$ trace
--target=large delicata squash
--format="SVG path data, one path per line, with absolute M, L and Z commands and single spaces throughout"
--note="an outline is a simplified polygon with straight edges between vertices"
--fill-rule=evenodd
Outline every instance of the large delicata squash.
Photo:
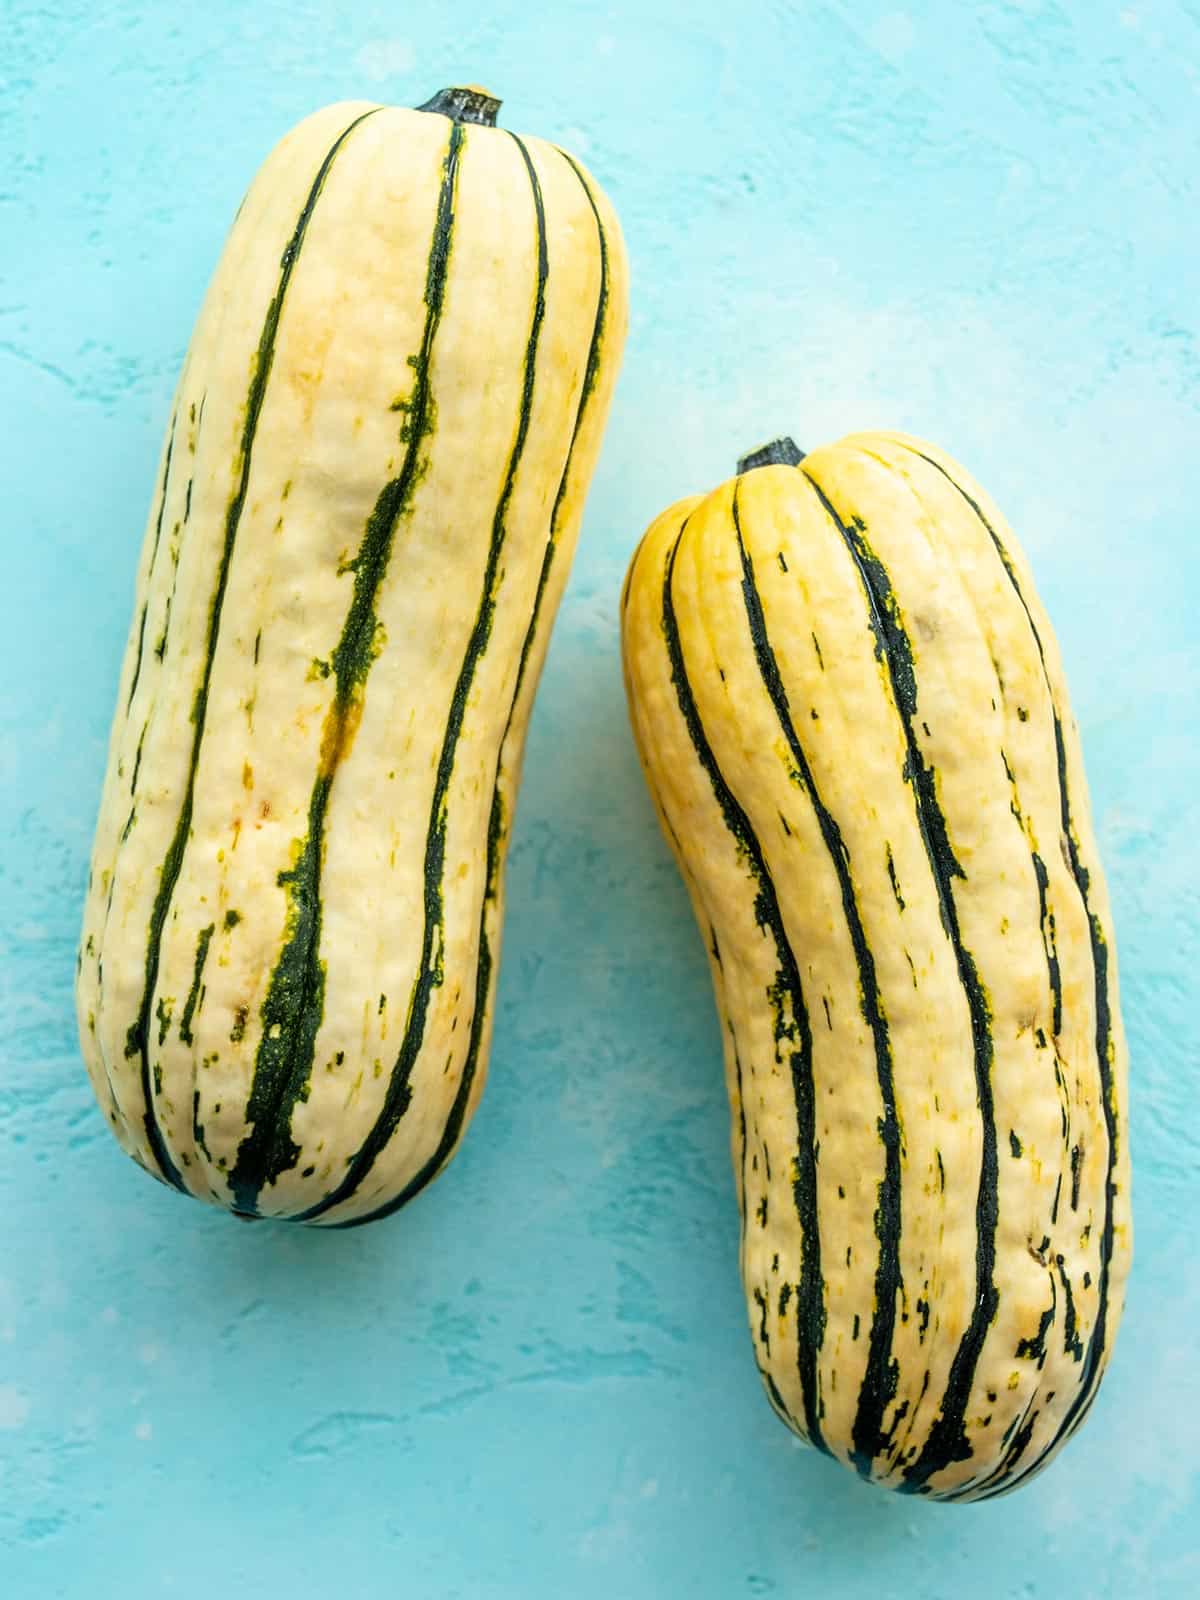
M 398 1208 L 434 1177 L 455 1150 L 484 1085 L 500 933 L 503 865 L 531 704 L 601 440 L 626 329 L 626 268 L 619 228 L 607 200 L 577 162 L 550 144 L 496 128 L 497 100 L 474 88 L 446 90 L 417 111 L 348 102 L 315 113 L 285 137 L 262 167 L 239 209 L 187 352 L 159 465 L 115 717 L 84 918 L 76 993 L 83 1050 L 97 1097 L 126 1152 L 169 1185 L 238 1212 L 333 1225 L 370 1220 Z
M 1093 837 L 1082 759 L 1055 639 L 1016 539 L 987 494 L 939 449 L 897 434 L 860 433 L 806 456 L 784 439 L 744 459 L 731 482 L 666 510 L 643 537 L 621 600 L 624 661 L 633 726 L 651 793 L 688 888 L 709 956 L 722 1025 L 741 1225 L 741 1264 L 756 1358 L 773 1408 L 804 1438 L 879 1485 L 949 1499 L 982 1499 L 1021 1484 L 1051 1458 L 1088 1412 L 1113 1346 L 1132 1249 L 1124 1045 L 1108 899 Z

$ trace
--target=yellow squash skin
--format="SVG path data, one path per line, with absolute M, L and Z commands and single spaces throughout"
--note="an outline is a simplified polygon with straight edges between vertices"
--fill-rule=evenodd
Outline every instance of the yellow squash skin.
M 503 866 L 528 717 L 597 457 L 626 330 L 626 265 L 620 231 L 608 201 L 575 161 L 553 146 L 487 125 L 496 105 L 479 91 L 448 91 L 419 112 L 354 102 L 327 107 L 297 126 L 268 157 L 241 205 L 192 335 L 157 473 L 118 696 L 83 923 L 77 986 L 81 1044 L 96 1095 L 124 1149 L 151 1173 L 204 1200 L 242 1212 L 337 1225 L 384 1215 L 421 1189 L 452 1155 L 483 1090 L 500 938 Z
M 801 1436 L 881 1486 L 948 1499 L 979 1499 L 1011 1489 L 1046 1464 L 1087 1413 L 1113 1347 L 1132 1250 L 1125 1058 L 1109 903 L 1094 841 L 1081 752 L 1055 640 L 1016 539 L 991 500 L 956 463 L 932 446 L 897 434 L 858 433 L 791 464 L 765 464 L 667 511 L 649 528 L 631 564 L 621 605 L 624 664 L 632 723 L 647 780 L 706 942 L 722 1026 L 742 1235 L 741 1264 L 756 1358 L 773 1407 Z

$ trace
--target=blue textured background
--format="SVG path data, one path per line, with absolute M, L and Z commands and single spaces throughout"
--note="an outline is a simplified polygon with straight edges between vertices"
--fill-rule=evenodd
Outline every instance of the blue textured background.
M 4 541 L 0 850 L 0 1594 L 25 1597 L 398 1595 L 423 1600 L 783 1596 L 1162 1597 L 1200 1594 L 1196 1418 L 1200 1410 L 1196 964 L 1200 954 L 1197 579 L 1200 14 L 1193 0 L 768 5 L 514 4 L 490 7 L 209 0 L 202 5 L 0 3 L 0 520 Z M 275 138 L 313 107 L 349 95 L 415 102 L 444 84 L 479 79 L 505 98 L 504 122 L 563 141 L 586 158 L 622 213 L 632 258 L 634 311 L 626 367 L 532 729 L 510 869 L 510 902 L 490 1087 L 459 1160 L 425 1198 L 386 1226 L 335 1236 L 233 1222 L 153 1186 L 118 1151 L 94 1108 L 76 1048 L 70 986 L 80 901 L 138 546 L 168 399 L 203 288 L 244 185 Z M 638 532 L 665 502 L 727 476 L 738 451 L 779 430 L 810 444 L 868 425 L 894 425 L 938 439 L 988 483 L 1023 536 L 1066 654 L 1115 904 L 1133 1068 L 1137 1262 L 1115 1363 L 1085 1433 L 1035 1488 L 985 1508 L 936 1507 L 871 1492 L 795 1445 L 760 1396 L 741 1302 L 719 1041 L 699 942 L 642 789 L 624 719 L 615 616 L 620 575 Z

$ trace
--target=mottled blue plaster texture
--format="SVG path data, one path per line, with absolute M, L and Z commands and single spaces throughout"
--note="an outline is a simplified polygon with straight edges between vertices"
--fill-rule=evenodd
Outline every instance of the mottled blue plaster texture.
M 0 517 L 4 543 L 0 863 L 0 1593 L 6 1600 L 395 1595 L 427 1600 L 782 1596 L 1159 1600 L 1200 1594 L 1197 961 L 1200 956 L 1198 692 L 1200 14 L 1194 0 L 775 3 L 382 4 L 4 0 L 0 7 Z M 626 366 L 533 723 L 515 833 L 491 1081 L 460 1158 L 425 1197 L 390 1223 L 345 1235 L 241 1224 L 154 1186 L 118 1151 L 93 1103 L 76 1047 L 71 990 L 78 917 L 137 552 L 172 387 L 206 281 L 245 184 L 274 140 L 311 108 L 352 95 L 415 103 L 446 83 L 476 80 L 503 96 L 505 125 L 560 140 L 584 156 L 620 209 L 632 257 L 633 317 Z M 941 1507 L 877 1493 L 804 1450 L 771 1415 L 754 1369 L 736 1266 L 737 1228 L 717 1027 L 701 945 L 639 777 L 622 704 L 615 605 L 626 560 L 643 526 L 668 501 L 721 480 L 744 448 L 785 430 L 807 445 L 877 424 L 936 438 L 988 484 L 1023 537 L 1066 655 L 1115 907 L 1132 1066 L 1137 1252 L 1128 1313 L 1101 1398 L 1081 1436 L 1033 1489 L 982 1508 Z

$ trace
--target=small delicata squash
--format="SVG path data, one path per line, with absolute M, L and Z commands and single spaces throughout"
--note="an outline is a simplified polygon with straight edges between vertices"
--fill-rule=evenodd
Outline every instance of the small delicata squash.
M 76 994 L 83 1051 L 99 1102 L 126 1152 L 170 1186 L 238 1212 L 336 1225 L 382 1217 L 419 1192 L 454 1153 L 484 1084 L 500 936 L 503 866 L 531 704 L 600 445 L 626 328 L 626 266 L 619 228 L 606 198 L 576 160 L 550 144 L 496 128 L 497 100 L 470 87 L 444 91 L 417 111 L 360 103 L 334 105 L 302 121 L 267 158 L 240 207 L 191 338 L 158 468 L 113 728 L 83 923 Z
M 1132 1249 L 1125 1050 L 1109 904 L 1092 831 L 1082 758 L 1056 642 L 1016 539 L 988 495 L 940 449 L 901 435 L 863 432 L 805 456 L 787 439 L 744 458 L 733 480 L 670 508 L 650 526 L 632 562 L 622 598 L 623 651 L 631 718 L 646 777 L 704 935 L 722 1027 L 742 1228 L 741 1263 L 756 1358 L 773 1407 L 803 1438 L 879 1485 L 949 1499 L 985 1499 L 1025 1481 L 1054 1455 L 1090 1409 L 1114 1343 Z

